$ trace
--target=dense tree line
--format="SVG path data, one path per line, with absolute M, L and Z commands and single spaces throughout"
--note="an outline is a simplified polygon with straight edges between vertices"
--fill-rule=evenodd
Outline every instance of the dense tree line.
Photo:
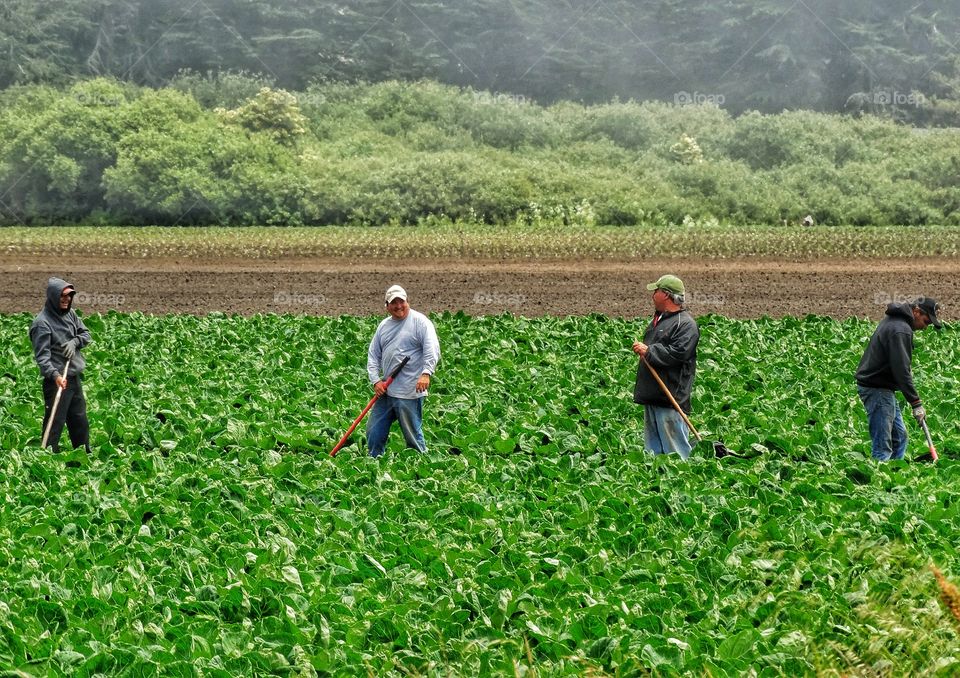
M 155 87 L 165 85 L 186 69 L 202 74 L 255 73 L 276 86 L 299 91 L 316 83 L 430 79 L 471 89 L 522 96 L 545 104 L 565 99 L 593 104 L 614 99 L 720 103 L 729 112 L 796 110 L 882 113 L 920 124 L 958 124 L 960 93 L 960 4 L 905 0 L 726 0 L 661 0 L 652 3 L 629 0 L 470 0 L 373 0 L 342 2 L 271 0 L 5 0 L 0 6 L 0 87 L 31 83 L 63 84 L 100 75 Z
M 333 83 L 294 93 L 265 87 L 259 79 L 236 76 L 219 80 L 185 76 L 167 88 L 153 89 L 105 79 L 78 82 L 66 88 L 23 86 L 0 91 L 0 224 L 206 224 L 245 225 L 408 224 L 448 222 L 507 224 L 655 224 L 670 228 L 690 223 L 797 224 L 809 213 L 820 224 L 913 225 L 960 223 L 960 135 L 949 129 L 919 129 L 874 116 L 859 117 L 803 111 L 735 116 L 713 105 L 685 106 L 659 102 L 582 105 L 565 101 L 548 107 L 430 82 L 353 85 Z

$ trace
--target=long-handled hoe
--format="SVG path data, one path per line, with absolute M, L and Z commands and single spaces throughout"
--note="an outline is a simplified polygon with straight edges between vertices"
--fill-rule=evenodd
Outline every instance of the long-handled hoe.
M 920 421 L 920 425 L 924 432 L 928 446 L 928 453 L 922 455 L 916 460 L 921 461 L 928 461 L 937 462 L 939 457 L 936 449 L 932 441 L 932 438 L 925 418 Z
M 330 457 L 335 457 L 337 453 L 344 445 L 349 437 L 373 406 L 380 396 L 375 394 L 354 421 L 340 440 L 330 453 Z M 390 385 L 409 360 L 409 356 L 405 356 L 396 368 L 392 371 L 384 382 L 385 388 Z
M 642 361 L 650 372 L 673 407 L 678 413 L 687 425 L 696 438 L 698 443 L 703 442 L 703 437 L 693 425 L 686 414 L 681 408 L 672 394 L 656 370 L 649 362 L 646 357 L 642 357 Z M 712 447 L 716 457 L 721 458 L 726 456 L 730 456 L 740 458 L 749 458 L 731 451 L 720 441 L 712 441 Z
M 49 417 L 42 439 L 41 447 L 46 448 L 48 440 L 56 413 L 64 388 L 59 386 L 51 408 Z M 71 359 L 67 359 L 63 372 L 64 377 L 67 377 Z

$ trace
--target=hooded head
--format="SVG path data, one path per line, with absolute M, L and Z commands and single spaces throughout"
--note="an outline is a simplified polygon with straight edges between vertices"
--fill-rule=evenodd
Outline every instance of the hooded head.
M 71 310 L 73 298 L 76 293 L 74 286 L 61 279 L 52 276 L 48 281 L 45 307 L 51 312 L 63 315 L 67 313 Z M 67 292 L 66 307 L 62 307 L 61 302 L 62 295 Z

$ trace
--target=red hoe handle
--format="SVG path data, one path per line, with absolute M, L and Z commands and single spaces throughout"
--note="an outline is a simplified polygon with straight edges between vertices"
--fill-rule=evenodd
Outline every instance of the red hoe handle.
M 330 452 L 330 457 L 335 457 L 337 453 L 343 446 L 347 440 L 375 403 L 380 396 L 375 394 L 370 400 L 334 448 Z M 406 356 L 384 381 L 385 387 L 389 387 L 399 373 L 408 362 L 410 357 Z
M 938 455 L 933 443 L 930 432 L 925 419 L 922 419 L 920 423 L 923 430 L 925 434 L 928 446 L 929 452 L 934 462 L 938 461 Z

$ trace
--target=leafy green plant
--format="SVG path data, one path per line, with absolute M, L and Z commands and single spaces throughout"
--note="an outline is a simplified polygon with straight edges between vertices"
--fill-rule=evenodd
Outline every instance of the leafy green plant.
M 446 313 L 434 317 L 445 352 L 426 409 L 429 454 L 406 452 L 396 435 L 382 460 L 366 458 L 362 431 L 334 461 L 326 453 L 370 393 L 364 370 L 366 343 L 379 318 L 266 316 L 150 316 L 111 313 L 84 318 L 93 335 L 86 382 L 95 453 L 52 455 L 39 448 L 41 403 L 23 315 L 0 316 L 5 372 L 0 378 L 0 491 L 0 663 L 26 673 L 160 673 L 353 675 L 357 672 L 474 675 L 730 674 L 953 673 L 957 638 L 926 564 L 957 571 L 955 479 L 960 433 L 954 420 L 957 384 L 949 368 L 959 349 L 954 330 L 917 337 L 917 377 L 942 453 L 939 465 L 869 462 L 866 426 L 850 377 L 873 324 L 820 318 L 740 321 L 704 316 L 693 416 L 703 432 L 755 457 L 717 460 L 699 450 L 689 464 L 642 451 L 642 414 L 629 397 L 637 360 L 628 347 L 644 322 L 598 316 L 576 318 L 472 317 Z

